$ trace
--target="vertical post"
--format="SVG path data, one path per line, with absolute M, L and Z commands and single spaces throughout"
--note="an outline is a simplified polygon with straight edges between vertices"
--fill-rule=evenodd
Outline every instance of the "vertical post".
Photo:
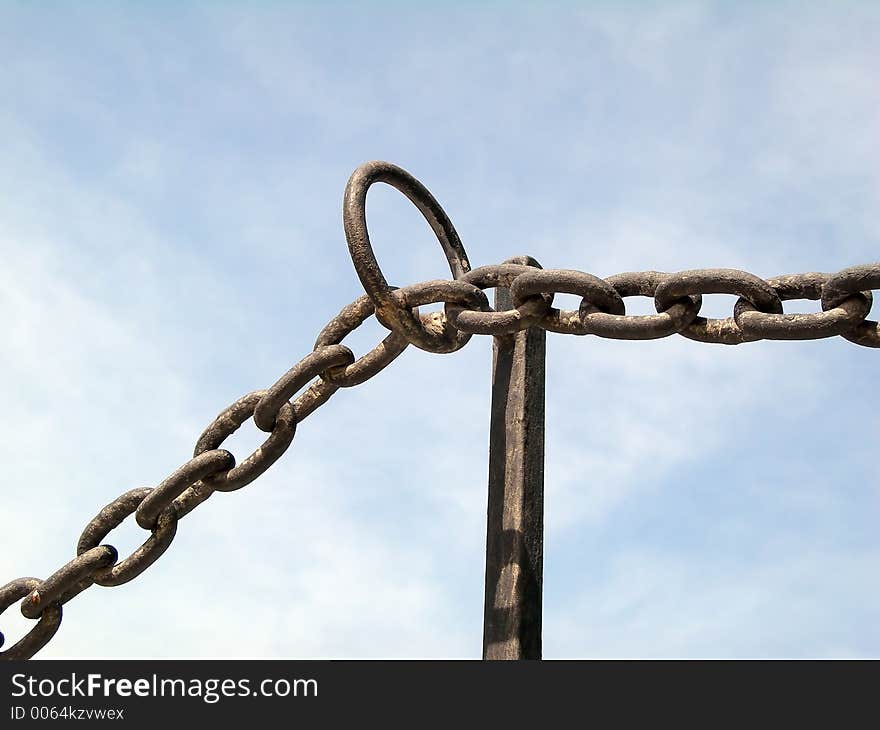
M 540 659 L 542 618 L 544 423 L 545 413 L 545 332 L 538 327 L 494 338 L 491 409 L 483 650 L 483 659 Z M 509 290 L 497 287 L 495 303 L 497 311 L 511 309 Z M 506 262 L 541 266 L 531 257 L 519 257 Z

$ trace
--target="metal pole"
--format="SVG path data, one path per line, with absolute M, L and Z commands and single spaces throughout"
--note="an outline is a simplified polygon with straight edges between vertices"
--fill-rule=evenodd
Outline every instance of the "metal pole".
M 511 335 L 494 337 L 489 467 L 486 572 L 484 617 L 483 659 L 541 659 L 543 536 L 543 489 L 545 390 L 545 332 L 539 328 L 531 328 Z M 512 308 L 508 289 L 497 287 L 495 304 L 498 311 Z M 541 266 L 531 257 L 519 257 L 506 262 Z

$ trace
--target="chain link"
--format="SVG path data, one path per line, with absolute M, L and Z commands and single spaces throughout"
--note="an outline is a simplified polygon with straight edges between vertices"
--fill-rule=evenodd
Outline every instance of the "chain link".
M 197 440 L 193 456 L 157 486 L 128 490 L 104 507 L 81 532 L 75 557 L 46 579 L 20 578 L 0 587 L 0 614 L 19 600 L 23 616 L 38 621 L 24 637 L 0 655 L 0 659 L 28 659 L 49 642 L 61 625 L 63 605 L 91 585 L 118 586 L 137 577 L 169 549 L 180 520 L 216 492 L 233 492 L 253 482 L 283 455 L 294 439 L 297 426 L 339 390 L 366 382 L 394 361 L 411 344 L 431 352 L 453 352 L 463 347 L 474 334 L 502 336 L 535 326 L 551 332 L 625 340 L 652 340 L 677 334 L 700 342 L 733 345 L 761 340 L 810 340 L 840 336 L 860 346 L 880 348 L 880 324 L 866 319 L 873 302 L 872 290 L 880 289 L 880 263 L 851 267 L 834 274 L 818 273 L 792 274 L 765 280 L 747 272 L 730 269 L 701 269 L 670 273 L 651 271 L 622 273 L 604 278 L 575 270 L 541 269 L 533 258 L 520 256 L 500 264 L 471 270 L 467 255 L 448 216 L 423 185 L 406 172 L 389 163 L 375 162 L 358 167 L 346 188 L 343 219 L 352 260 L 367 293 L 342 309 L 319 333 L 313 349 L 267 389 L 249 392 L 219 414 Z M 437 235 L 454 279 L 428 281 L 399 288 L 388 285 L 372 251 L 365 218 L 366 191 L 375 182 L 384 182 L 398 188 L 416 205 Z M 240 463 L 220 445 L 250 417 L 258 428 L 269 434 L 262 446 Z M 132 554 L 119 562 L 116 549 L 101 542 L 131 514 L 150 535 Z M 341 342 L 373 314 L 391 333 L 359 359 Z M 731 318 L 711 319 L 699 316 L 703 295 L 719 293 L 738 296 Z M 653 297 L 657 315 L 626 315 L 625 297 Z M 483 290 L 497 287 L 509 287 L 513 309 L 493 311 Z M 820 300 L 821 312 L 785 314 L 782 301 Z M 581 296 L 580 308 L 569 312 L 552 307 L 556 293 Z M 418 307 L 443 302 L 445 310 L 419 315 Z

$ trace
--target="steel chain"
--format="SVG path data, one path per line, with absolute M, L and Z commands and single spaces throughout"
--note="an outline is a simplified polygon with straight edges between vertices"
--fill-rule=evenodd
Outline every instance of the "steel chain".
M 467 255 L 447 214 L 418 180 L 390 163 L 374 162 L 357 168 L 345 191 L 343 219 L 352 260 L 367 293 L 341 310 L 319 333 L 313 350 L 267 389 L 250 392 L 221 412 L 198 438 L 193 456 L 154 488 L 146 487 L 127 491 L 105 506 L 80 534 L 75 557 L 46 579 L 20 578 L 0 587 L 0 614 L 19 600 L 23 616 L 38 621 L 26 636 L 0 654 L 1 659 L 29 659 L 55 636 L 62 619 L 62 606 L 91 585 L 117 586 L 136 578 L 165 552 L 175 537 L 178 521 L 215 493 L 242 489 L 266 471 L 290 447 L 298 425 L 340 389 L 364 383 L 394 361 L 410 344 L 432 352 L 453 352 L 464 346 L 473 334 L 504 335 L 535 326 L 551 332 L 626 340 L 650 340 L 678 334 L 701 342 L 732 345 L 761 340 L 810 340 L 839 336 L 864 347 L 880 348 L 880 324 L 866 319 L 873 303 L 872 291 L 880 289 L 880 263 L 851 267 L 834 274 L 818 273 L 784 275 L 765 280 L 747 272 L 730 269 L 703 269 L 669 273 L 653 271 L 629 272 L 603 278 L 582 271 L 541 269 L 533 259 L 521 257 L 471 270 Z M 400 288 L 388 286 L 372 251 L 365 219 L 366 191 L 375 182 L 386 182 L 403 192 L 425 216 L 441 243 L 454 279 L 429 281 Z M 263 445 L 240 463 L 220 445 L 249 418 L 268 435 Z M 131 514 L 150 535 L 137 550 L 120 562 L 115 548 L 101 542 Z M 359 359 L 341 341 L 374 314 L 391 333 Z M 703 295 L 719 293 L 738 296 L 731 318 L 711 319 L 699 316 Z M 497 287 L 509 287 L 513 310 L 493 311 L 483 290 Z M 657 315 L 626 315 L 625 297 L 653 297 Z M 782 301 L 819 300 L 821 312 L 784 314 Z M 551 306 L 557 293 L 581 296 L 579 310 L 565 311 Z M 445 311 L 419 315 L 418 306 L 443 303 Z

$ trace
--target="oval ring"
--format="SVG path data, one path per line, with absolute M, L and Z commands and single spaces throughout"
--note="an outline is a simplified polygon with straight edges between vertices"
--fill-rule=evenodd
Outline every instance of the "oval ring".
M 48 643 L 59 629 L 63 612 L 60 604 L 52 604 L 43 610 L 39 620 L 23 638 L 4 651 L 0 652 L 0 659 L 7 660 L 24 660 L 29 659 Z M 24 598 L 41 585 L 42 581 L 36 578 L 28 577 L 11 581 L 0 588 L 0 615 L 16 601 Z M 0 647 L 4 645 L 5 638 L 0 632 Z
M 145 497 L 136 509 L 136 521 L 141 528 L 151 530 L 155 527 L 160 514 L 167 508 L 169 504 L 196 482 L 220 472 L 227 472 L 235 466 L 234 456 L 228 451 L 223 449 L 217 449 L 204 452 L 192 458 L 176 470 Z
M 277 412 L 274 427 L 266 441 L 244 460 L 227 472 L 203 479 L 200 484 L 214 491 L 228 492 L 237 490 L 252 482 L 268 469 L 286 450 L 292 441 L 296 430 L 296 420 L 292 404 L 286 402 Z M 200 436 L 194 450 L 194 456 L 217 448 L 249 418 L 253 415 L 258 404 L 267 391 L 258 389 L 240 398 L 219 414 Z
M 453 327 L 462 331 L 473 334 L 501 335 L 523 330 L 538 324 L 552 306 L 553 295 L 543 293 L 524 300 L 518 307 L 499 311 L 467 309 L 457 304 L 448 304 L 445 308 L 447 318 Z M 502 287 L 510 288 L 518 277 L 527 273 L 536 271 L 539 264 L 531 258 L 517 257 L 514 261 L 529 261 L 534 263 L 506 263 L 480 267 L 465 274 L 460 280 L 481 289 Z
M 511 300 L 515 307 L 521 306 L 528 298 L 544 293 L 562 293 L 576 295 L 582 297 L 581 308 L 587 303 L 597 305 L 600 311 L 621 316 L 625 314 L 625 304 L 615 289 L 602 279 L 591 274 L 572 270 L 530 270 L 517 277 L 511 285 Z M 550 308 L 540 321 L 540 326 L 546 330 L 559 333 L 581 335 L 589 333 L 584 324 L 578 311 L 568 311 L 555 308 Z
M 587 299 L 581 305 L 578 314 L 586 333 L 609 339 L 632 340 L 658 339 L 678 333 L 694 321 L 702 305 L 702 296 L 697 294 L 678 299 L 665 310 L 654 315 L 630 315 L 610 313 L 601 309 Z M 613 275 L 604 279 L 622 298 L 638 296 L 653 298 L 658 286 L 669 275 L 665 272 L 648 271 L 644 272 L 629 272 Z
M 256 426 L 265 432 L 271 432 L 275 426 L 276 416 L 282 406 L 308 382 L 328 369 L 352 364 L 356 360 L 350 348 L 337 344 L 316 349 L 291 368 L 274 384 L 268 389 L 255 408 L 253 416 Z
M 872 293 L 868 291 L 845 295 L 835 306 L 813 313 L 770 314 L 758 311 L 747 299 L 739 298 L 734 309 L 734 319 L 747 338 L 754 339 L 783 340 L 805 340 L 826 338 L 845 334 L 863 322 L 871 308 L 873 300 Z M 786 275 L 768 279 L 767 283 L 772 287 L 782 301 L 801 299 L 810 300 L 819 300 L 830 275 L 816 272 Z
M 177 527 L 177 515 L 172 507 L 167 507 L 160 515 L 150 537 L 127 558 L 115 564 L 93 574 L 94 582 L 102 586 L 116 586 L 126 583 L 139 575 L 151 565 L 165 552 L 175 536 Z M 117 527 L 130 515 L 135 512 L 145 497 L 152 492 L 152 487 L 134 489 L 124 493 L 103 508 L 89 523 L 82 532 L 77 545 L 77 554 L 80 555 L 96 547 L 111 531 Z
M 350 364 L 331 368 L 320 374 L 321 378 L 335 387 L 350 387 L 363 383 L 386 367 L 404 351 L 409 344 L 405 337 L 393 331 L 373 349 Z M 315 350 L 338 344 L 375 312 L 375 306 L 369 295 L 364 294 L 341 310 L 320 332 L 315 343 Z
M 864 294 L 866 290 L 880 289 L 880 263 L 849 267 L 831 276 L 823 289 L 822 300 L 822 306 L 824 310 L 837 306 L 847 295 L 860 292 Z M 864 320 L 853 329 L 841 334 L 844 338 L 858 345 L 875 348 L 880 347 L 880 323 L 872 320 Z
M 659 283 L 655 292 L 655 306 L 658 312 L 666 311 L 677 299 L 696 294 L 732 294 L 747 299 L 760 311 L 782 315 L 782 303 L 773 288 L 765 281 L 750 273 L 733 269 L 706 269 L 702 270 L 689 270 L 673 273 Z M 733 317 L 722 319 L 711 319 L 699 316 L 678 333 L 690 339 L 708 343 L 734 345 L 750 340 L 739 327 Z
M 118 557 L 116 549 L 109 545 L 97 545 L 79 554 L 32 590 L 21 603 L 21 612 L 26 618 L 37 619 L 48 605 L 65 603 L 93 584 L 93 576 L 102 569 L 115 563 Z
M 352 174 L 345 188 L 343 204 L 343 222 L 346 238 L 353 264 L 364 289 L 375 307 L 377 318 L 382 324 L 421 349 L 431 352 L 449 352 L 449 342 L 444 339 L 448 332 L 427 329 L 422 322 L 411 310 L 401 306 L 394 296 L 380 268 L 370 241 L 366 220 L 366 197 L 369 187 L 376 182 L 386 183 L 404 194 L 419 210 L 434 232 L 446 256 L 453 278 L 458 280 L 471 269 L 462 243 L 451 221 L 438 202 L 422 183 L 405 170 L 388 162 L 372 161 L 359 166 Z

